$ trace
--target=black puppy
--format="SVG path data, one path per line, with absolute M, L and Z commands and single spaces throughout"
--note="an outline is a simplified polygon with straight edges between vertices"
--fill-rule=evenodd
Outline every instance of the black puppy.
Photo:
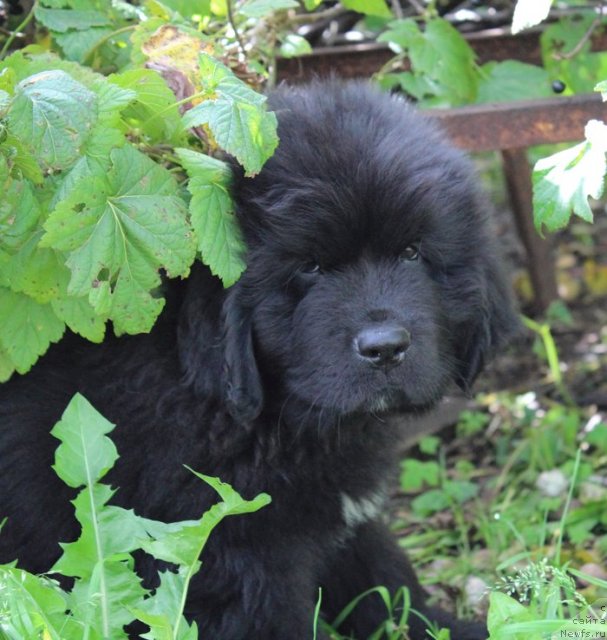
M 110 340 L 97 347 L 71 335 L 52 348 L 32 372 L 0 387 L 0 517 L 9 517 L 0 537 L 0 562 L 19 558 L 20 566 L 35 572 L 47 571 L 61 553 L 57 542 L 76 539 L 78 530 L 69 501 L 74 494 L 54 476 L 51 466 L 57 442 L 48 432 L 77 390 L 118 427 L 113 434 L 121 457 L 108 480 L 120 488 L 114 501 L 147 517 L 169 521 L 196 518 L 216 500 L 212 492 L 184 468 L 184 464 L 228 482 L 248 499 L 264 490 L 274 502 L 257 513 L 224 521 L 205 549 L 203 569 L 193 582 L 186 614 L 200 625 L 201 638 L 212 640 L 304 640 L 312 637 L 313 610 L 319 586 L 323 588 L 323 612 L 329 620 L 358 594 L 377 585 L 409 588 L 413 607 L 452 629 L 454 640 L 485 638 L 483 627 L 462 624 L 426 607 L 424 594 L 408 562 L 378 518 L 397 449 L 398 429 L 382 415 L 419 412 L 434 405 L 453 381 L 467 388 L 489 355 L 516 327 L 508 290 L 498 268 L 483 205 L 470 164 L 408 105 L 361 84 L 330 83 L 276 91 L 270 102 L 278 117 L 281 142 L 276 154 L 254 180 L 235 175 L 233 193 L 247 246 L 247 272 L 228 291 L 200 264 L 186 283 L 167 283 L 167 308 L 151 334 Z M 386 617 L 378 596 L 365 598 L 348 620 L 344 631 L 364 640 Z M 425 625 L 412 616 L 410 638 L 422 640 Z M 140 572 L 151 580 L 155 568 L 144 564 Z

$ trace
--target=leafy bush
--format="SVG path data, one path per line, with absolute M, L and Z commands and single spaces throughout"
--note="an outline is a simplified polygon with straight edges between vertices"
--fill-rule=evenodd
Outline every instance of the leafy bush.
M 52 432 L 61 442 L 56 452 L 54 470 L 67 486 L 81 489 L 73 502 L 77 519 L 82 529 L 77 541 L 62 544 L 63 553 L 50 572 L 74 578 L 74 588 L 66 592 L 50 577 L 32 575 L 12 565 L 0 565 L 0 635 L 9 640 L 40 637 L 50 640 L 80 640 L 84 638 L 127 638 L 123 627 L 136 619 L 150 626 L 150 632 L 144 636 L 153 640 L 195 640 L 197 636 L 196 624 L 190 625 L 183 616 L 186 595 L 190 581 L 201 567 L 199 557 L 212 530 L 227 516 L 254 512 L 271 502 L 269 496 L 262 494 L 249 501 L 242 499 L 230 486 L 192 470 L 195 475 L 215 489 L 222 500 L 196 520 L 166 524 L 140 517 L 132 511 L 108 504 L 115 491 L 101 481 L 117 460 L 118 454 L 114 445 L 107 435 L 115 427 L 93 408 L 83 396 L 76 394 Z M 160 585 L 152 592 L 143 587 L 134 570 L 133 551 L 142 549 L 156 558 L 171 563 L 176 569 L 160 573 Z

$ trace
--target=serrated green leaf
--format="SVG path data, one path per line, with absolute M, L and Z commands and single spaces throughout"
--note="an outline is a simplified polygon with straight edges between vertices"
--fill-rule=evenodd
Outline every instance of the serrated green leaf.
M 250 18 L 262 18 L 274 12 L 291 8 L 296 8 L 300 5 L 293 0 L 249 0 L 238 8 L 238 13 Z
M 49 9 L 38 5 L 35 10 L 35 16 L 38 21 L 52 31 L 63 33 L 71 29 L 80 30 L 90 29 L 92 27 L 107 26 L 111 24 L 109 17 L 97 11 L 91 10 L 57 9 Z
M 132 558 L 119 561 L 112 559 L 96 563 L 92 574 L 88 580 L 77 580 L 69 598 L 70 609 L 77 611 L 79 622 L 96 633 L 95 637 L 121 640 L 129 638 L 123 627 L 134 619 L 130 610 L 141 603 L 146 592 L 142 586 L 139 577 L 135 574 Z
M 109 157 L 112 149 L 124 145 L 126 128 L 122 122 L 122 111 L 136 100 L 136 93 L 132 90 L 123 88 L 109 81 L 104 80 L 94 84 L 98 99 L 98 120 L 86 142 L 83 150 L 88 158 L 93 159 L 109 168 Z
M 183 571 L 175 573 L 168 571 L 160 573 L 160 585 L 155 589 L 154 597 L 148 599 L 141 603 L 141 607 L 133 612 L 139 620 L 150 626 L 150 633 L 141 637 L 153 640 L 186 640 L 191 637 L 196 639 L 197 635 L 190 635 L 196 628 L 195 624 L 190 626 L 180 613 L 182 609 L 182 602 L 184 583 Z
M 460 33 L 444 19 L 436 18 L 428 22 L 425 31 L 421 31 L 417 23 L 412 19 L 402 19 L 390 22 L 388 30 L 379 37 L 378 41 L 388 42 L 391 48 L 398 53 L 405 52 L 409 57 L 415 80 L 405 77 L 398 80 L 402 85 L 409 84 L 416 98 L 421 94 L 426 95 L 432 90 L 433 95 L 443 97 L 444 105 L 456 105 L 471 102 L 476 98 L 479 79 L 479 71 L 475 63 L 473 50 Z
M 342 4 L 346 8 L 363 14 L 384 17 L 391 17 L 391 12 L 384 0 L 342 0 Z
M 51 70 L 36 74 L 20 82 L 15 89 L 15 95 L 8 116 L 10 132 L 36 151 L 36 156 L 43 167 L 53 169 L 66 169 L 78 159 L 84 143 L 97 119 L 97 107 L 95 94 L 63 71 Z
M 165 303 L 164 298 L 154 298 L 149 291 L 136 280 L 131 271 L 123 270 L 118 277 L 114 289 L 112 299 L 112 318 L 116 335 L 141 333 L 150 331 L 156 319 L 160 315 Z
M 3 282 L 6 278 L 7 285 L 14 291 L 25 293 L 38 302 L 44 304 L 59 297 L 61 293 L 66 290 L 69 279 L 69 272 L 64 264 L 64 258 L 53 250 L 39 247 L 40 229 L 30 237 L 19 250 L 1 270 L 6 276 L 0 278 Z
M 296 34 L 289 34 L 283 39 L 279 50 L 282 57 L 288 58 L 303 55 L 311 52 L 312 48 L 309 42 L 303 37 Z
M 101 300 L 105 309 L 108 291 L 101 283 L 106 282 L 115 289 L 111 317 L 121 330 L 132 332 L 148 330 L 162 307 L 164 300 L 150 297 L 149 292 L 160 284 L 159 269 L 164 269 L 172 277 L 187 275 L 195 254 L 195 241 L 186 219 L 186 203 L 177 195 L 177 186 L 170 173 L 131 146 L 127 145 L 111 152 L 112 169 L 106 174 L 92 173 L 82 179 L 64 200 L 57 205 L 45 224 L 46 233 L 40 244 L 68 252 L 67 265 L 73 274 L 67 291 L 75 296 L 93 295 L 88 299 L 97 310 Z
M 54 39 L 61 48 L 66 58 L 73 61 L 86 61 L 93 50 L 104 40 L 114 32 L 113 28 L 101 27 L 95 27 L 85 30 L 71 30 L 64 33 L 57 33 Z
M 72 297 L 62 297 L 51 301 L 52 308 L 56 316 L 60 319 L 74 332 L 95 343 L 101 343 L 105 334 L 105 319 L 96 314 L 88 299 L 83 297 L 78 298 Z
M 536 162 L 533 173 L 533 187 L 534 219 L 536 227 L 540 230 L 544 225 L 550 232 L 563 227 L 568 223 L 572 211 L 587 222 L 592 222 L 593 215 L 588 203 L 588 197 L 599 198 L 603 192 L 604 178 L 607 169 L 604 147 L 587 141 Z
M 72 79 L 81 83 L 90 90 L 97 81 L 104 80 L 104 77 L 88 68 L 75 62 L 64 60 L 56 54 L 40 48 L 29 47 L 24 50 L 17 50 L 0 62 L 0 68 L 13 75 L 16 82 L 24 80 L 34 75 L 52 70 L 59 70 L 68 74 Z
M 65 595 L 54 582 L 41 576 L 35 576 L 15 567 L 2 566 L 0 570 L 0 633 L 7 628 L 11 631 L 7 638 L 42 638 L 46 640 L 64 640 L 78 637 L 75 633 L 78 629 L 77 624 L 65 616 L 67 606 Z
M 224 65 L 205 53 L 200 53 L 201 80 L 206 91 L 212 94 L 209 98 L 186 113 L 183 119 L 184 125 L 188 128 L 204 124 L 208 124 L 212 134 L 219 145 L 239 160 L 249 176 L 258 173 L 265 162 L 273 153 L 278 143 L 278 138 L 276 132 L 277 122 L 274 114 L 265 110 L 266 97 L 257 93 L 240 80 Z
M 118 456 L 115 446 L 106 435 L 114 429 L 114 425 L 106 419 L 80 394 L 75 394 L 65 410 L 60 421 L 52 429 L 51 434 L 62 442 L 56 450 L 54 469 L 58 476 L 71 487 L 76 488 L 83 486 L 90 487 L 103 477 L 113 466 Z M 100 490 L 99 499 L 110 499 Z M 112 491 L 106 487 L 107 491 Z
M 32 151 L 27 148 L 25 144 L 9 132 L 3 146 L 10 150 L 10 163 L 17 171 L 17 177 L 22 177 L 27 179 L 37 185 L 42 183 L 44 178 L 42 171 L 39 166 L 36 157 Z
M 607 101 L 607 80 L 605 81 L 600 82 L 595 86 L 594 90 L 601 93 L 603 101 Z
M 183 627 L 183 608 L 185 600 L 184 595 L 187 591 L 190 580 L 200 568 L 201 564 L 199 557 L 213 529 L 227 516 L 254 512 L 270 503 L 270 497 L 262 493 L 252 500 L 244 500 L 233 488 L 216 478 L 208 477 L 189 469 L 199 478 L 214 488 L 219 494 L 223 501 L 214 505 L 197 521 L 174 523 L 169 530 L 152 532 L 153 540 L 142 543 L 142 548 L 157 558 L 179 565 L 178 573 L 172 575 L 162 574 L 163 587 L 158 601 L 144 601 L 137 614 L 139 619 L 148 623 L 160 631 L 172 630 L 173 635 L 166 637 L 187 639 L 195 637 L 191 627 Z
M 0 383 L 5 382 L 11 377 L 15 370 L 14 364 L 6 352 L 0 347 Z
M 70 596 L 70 608 L 78 613 L 78 618 L 86 630 L 101 638 L 127 638 L 122 627 L 133 619 L 127 608 L 138 605 L 145 593 L 134 571 L 133 558 L 125 554 L 138 546 L 138 535 L 146 535 L 139 520 L 131 511 L 106 505 L 114 493 L 110 487 L 97 483 L 113 466 L 118 457 L 114 444 L 106 435 L 115 427 L 96 411 L 82 395 L 76 394 L 71 400 L 62 417 L 50 433 L 62 441 L 56 452 L 54 469 L 61 479 L 72 487 L 84 486 L 74 501 L 76 519 L 81 525 L 81 533 L 76 541 L 62 544 L 63 554 L 50 571 L 78 578 Z
M 508 60 L 503 62 L 489 62 L 481 67 L 481 77 L 476 102 L 480 104 L 487 103 L 534 99 L 544 97 L 550 97 L 552 93 L 549 76 L 544 68 L 514 60 Z
M 189 176 L 188 189 L 192 196 L 190 203 L 191 222 L 198 238 L 198 248 L 201 253 L 203 261 L 209 266 L 214 274 L 221 278 L 225 286 L 230 286 L 239 278 L 245 267 L 243 257 L 245 249 L 241 234 L 234 216 L 232 201 L 228 190 L 232 172 L 225 163 L 205 155 L 186 149 L 176 149 L 177 153 Z
M 25 373 L 48 348 L 52 342 L 57 342 L 64 333 L 64 323 L 56 317 L 50 304 L 40 304 L 31 298 L 23 294 L 13 292 L 7 289 L 0 288 L 0 346 L 11 360 L 19 373 Z
M 518 0 L 514 10 L 512 25 L 512 33 L 515 34 L 523 30 L 539 24 L 548 16 L 553 0 Z
M 515 599 L 505 594 L 498 591 L 493 591 L 490 595 L 490 603 L 487 624 L 490 635 L 499 635 L 501 628 L 508 623 L 525 621 L 534 619 L 532 613 Z M 522 640 L 522 634 L 520 634 L 520 640 Z M 519 640 L 519 636 L 514 639 Z M 524 637 L 528 637 L 527 633 Z
M 180 523 L 175 523 L 172 530 L 162 537 L 148 542 L 144 542 L 142 547 L 157 558 L 189 568 L 192 576 L 198 569 L 200 564 L 199 558 L 202 549 L 213 529 L 227 516 L 254 512 L 269 504 L 271 500 L 267 494 L 260 494 L 252 500 L 245 500 L 229 485 L 222 482 L 217 478 L 209 477 L 189 469 L 193 473 L 199 478 L 214 488 L 219 494 L 222 501 L 214 505 L 196 522 L 188 522 L 177 528 Z
M 109 79 L 113 84 L 133 92 L 135 96 L 133 103 L 124 110 L 123 117 L 128 125 L 139 130 L 153 141 L 171 142 L 177 145 L 183 138 L 183 133 L 181 119 L 175 96 L 160 74 L 150 69 L 134 69 L 110 76 Z
M 41 214 L 41 210 L 38 202 L 34 195 L 33 187 L 26 181 L 13 180 L 4 191 L 0 200 L 0 247 L 14 251 L 23 245 L 36 227 Z

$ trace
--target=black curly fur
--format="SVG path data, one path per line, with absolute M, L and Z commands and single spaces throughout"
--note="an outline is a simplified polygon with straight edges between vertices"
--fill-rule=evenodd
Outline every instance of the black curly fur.
M 167 306 L 153 332 L 92 345 L 71 334 L 50 350 L 31 372 L 0 387 L 0 517 L 9 516 L 0 538 L 0 562 L 19 558 L 19 565 L 33 572 L 47 571 L 61 553 L 57 542 L 76 539 L 78 531 L 70 501 L 75 495 L 50 470 L 57 442 L 48 432 L 77 390 L 118 427 L 113 435 L 121 456 L 108 480 L 119 489 L 114 501 L 150 518 L 172 521 L 199 517 L 217 498 L 184 465 L 229 482 L 247 498 L 267 491 L 273 503 L 257 513 L 224 521 L 205 549 L 203 569 L 193 582 L 186 612 L 208 640 L 302 640 L 310 638 L 318 587 L 323 586 L 323 611 L 328 620 L 360 592 L 377 585 L 409 587 L 414 607 L 451 628 L 454 640 L 485 638 L 483 625 L 463 625 L 425 606 L 425 596 L 409 564 L 373 511 L 395 465 L 399 429 L 388 414 L 423 411 L 437 402 L 453 380 L 467 389 L 487 358 L 517 326 L 508 290 L 498 268 L 485 212 L 469 162 L 407 104 L 357 83 L 329 83 L 276 91 L 269 100 L 279 119 L 280 148 L 255 179 L 235 173 L 233 191 L 247 247 L 247 272 L 226 292 L 205 267 L 198 264 L 187 281 L 166 283 Z M 369 365 L 354 353 L 353 338 L 362 327 L 393 321 L 407 327 L 412 339 L 403 362 L 389 370 Z M 362 640 L 385 618 L 379 598 L 369 597 L 356 610 L 345 631 Z M 139 571 L 152 584 L 156 569 L 143 559 Z M 412 618 L 412 639 L 425 638 L 424 625 Z M 409 245 L 420 246 L 418 260 L 401 259 Z

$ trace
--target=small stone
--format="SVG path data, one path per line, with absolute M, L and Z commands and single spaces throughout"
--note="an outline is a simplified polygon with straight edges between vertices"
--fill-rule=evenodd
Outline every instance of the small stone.
M 607 570 L 595 563 L 586 563 L 580 567 L 579 571 L 592 577 L 597 578 L 601 580 L 607 580 Z M 578 580 L 581 586 L 589 586 L 590 583 L 583 578 L 579 577 L 578 576 Z
M 490 590 L 488 584 L 481 578 L 474 576 L 469 576 L 466 581 L 463 589 L 466 602 L 472 608 L 476 610 L 485 601 Z
M 541 472 L 536 481 L 536 486 L 543 495 L 547 497 L 557 497 L 563 495 L 567 491 L 569 484 L 569 480 L 561 470 L 557 469 Z

